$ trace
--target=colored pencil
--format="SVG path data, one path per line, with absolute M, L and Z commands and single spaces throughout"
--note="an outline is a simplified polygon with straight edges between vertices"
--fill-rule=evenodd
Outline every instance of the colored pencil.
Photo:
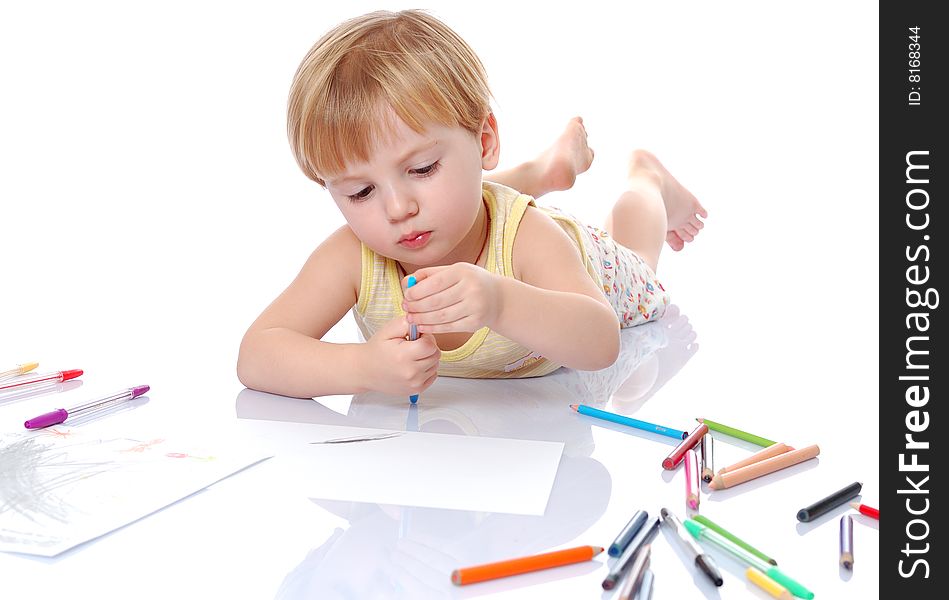
M 694 510 L 699 509 L 700 497 L 700 483 L 698 461 L 697 454 L 694 449 L 689 449 L 687 453 L 685 460 L 686 498 L 686 502 L 688 507 Z
M 594 408 L 587 405 L 577 404 L 573 404 L 569 407 L 580 414 L 593 417 L 631 427 L 645 431 L 681 440 L 687 436 L 685 431 L 665 427 L 648 422 L 635 419 L 614 413 Z
M 839 564 L 848 570 L 852 570 L 854 561 L 853 544 L 853 521 L 851 515 L 845 515 L 841 517 L 839 534 L 840 538 L 840 553 Z
M 869 517 L 879 520 L 879 509 L 874 508 L 857 502 L 851 502 L 850 506 L 857 510 L 862 514 Z
M 855 482 L 806 507 L 801 509 L 797 513 L 797 519 L 801 522 L 810 522 L 858 495 L 862 488 L 862 483 Z
M 792 600 L 793 597 L 787 589 L 760 571 L 752 567 L 748 567 L 746 571 L 746 576 L 748 580 L 755 584 L 771 596 L 780 600 Z
M 708 427 L 704 424 L 699 424 L 696 428 L 691 431 L 686 438 L 685 437 L 662 462 L 663 468 L 667 470 L 673 470 L 683 459 L 687 451 L 695 447 L 699 444 L 702 438 L 708 431 Z
M 648 513 L 643 510 L 637 510 L 631 519 L 609 547 L 608 554 L 611 557 L 619 557 L 629 545 L 633 538 L 642 528 L 648 518 Z
M 717 472 L 722 473 L 736 470 L 774 456 L 794 450 L 794 448 L 782 443 L 776 443 L 755 453 L 748 457 L 731 465 L 722 468 Z
M 705 515 L 696 515 L 691 518 L 700 523 L 741 547 L 769 563 L 773 565 L 778 565 L 777 561 L 749 544 L 710 520 Z
M 650 558 L 651 544 L 645 544 L 637 555 L 617 596 L 617 600 L 633 600 L 636 596 L 641 586 L 642 580 L 650 562 Z
M 775 442 L 771 440 L 707 419 L 703 418 L 697 418 L 696 420 L 701 423 L 705 423 L 713 431 L 717 431 L 754 444 L 765 447 L 773 445 Z
M 704 482 L 709 483 L 714 476 L 714 440 L 711 433 L 706 433 L 703 437 L 700 446 L 700 456 L 701 478 Z
M 451 575 L 451 581 L 457 585 L 463 585 L 561 566 L 581 562 L 588 561 L 603 552 L 603 547 L 581 546 L 568 549 L 469 567 L 454 570 Z
M 816 457 L 820 452 L 819 446 L 814 445 L 804 448 L 784 453 L 733 471 L 717 474 L 709 485 L 711 489 L 716 490 L 728 488 L 791 466 Z

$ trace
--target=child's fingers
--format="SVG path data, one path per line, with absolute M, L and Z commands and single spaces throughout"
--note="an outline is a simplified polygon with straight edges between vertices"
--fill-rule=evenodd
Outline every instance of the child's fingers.
M 416 314 L 423 314 L 448 308 L 455 305 L 464 299 L 462 290 L 458 280 L 450 284 L 448 288 L 440 289 L 436 292 L 418 299 L 412 299 L 406 298 L 403 302 L 403 308 L 407 313 L 411 313 L 413 317 L 410 322 L 419 323 L 424 322 L 415 319 Z
M 405 338 L 409 333 L 409 325 L 405 317 L 397 317 L 384 324 L 376 333 L 375 335 L 381 336 L 382 339 L 394 339 Z
M 405 277 L 402 281 L 404 288 L 403 294 L 405 299 L 410 300 L 417 300 L 435 292 L 439 289 L 438 285 L 432 285 L 438 282 L 437 275 L 451 267 L 447 266 L 439 266 L 437 267 L 429 267 L 418 270 L 412 274 Z M 410 288 L 408 286 L 409 277 L 414 277 L 416 282 L 414 286 Z M 422 283 L 428 280 L 428 283 Z

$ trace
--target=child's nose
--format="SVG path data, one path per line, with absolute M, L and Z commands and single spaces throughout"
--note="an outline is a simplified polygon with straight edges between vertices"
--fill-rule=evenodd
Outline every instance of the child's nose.
M 393 222 L 399 222 L 418 213 L 418 204 L 410 194 L 399 190 L 394 190 L 387 196 L 386 209 L 388 218 Z

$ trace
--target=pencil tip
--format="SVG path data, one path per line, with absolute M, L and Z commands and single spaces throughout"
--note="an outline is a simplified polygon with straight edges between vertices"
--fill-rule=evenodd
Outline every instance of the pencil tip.
M 592 547 L 594 552 L 593 555 L 596 556 L 603 552 L 605 548 L 601 547 L 594 547 L 596 546 Z
M 695 420 L 700 423 L 704 423 L 704 418 L 696 418 Z
M 776 560 L 772 558 L 773 559 L 768 559 L 768 563 L 769 563 L 774 566 L 777 566 L 778 564 Z
M 578 411 L 578 405 L 576 404 L 572 404 L 570 405 L 569 405 L 572 410 L 577 411 Z

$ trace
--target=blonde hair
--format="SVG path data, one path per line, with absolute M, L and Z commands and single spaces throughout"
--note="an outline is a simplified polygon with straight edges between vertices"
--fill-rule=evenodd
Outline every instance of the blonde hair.
M 349 160 L 367 161 L 373 143 L 374 129 L 380 126 L 391 128 L 388 109 L 415 131 L 421 133 L 427 123 L 461 127 L 476 134 L 490 111 L 490 96 L 485 69 L 477 56 L 465 41 L 443 23 L 423 11 L 408 10 L 399 12 L 377 11 L 343 22 L 324 35 L 311 49 L 301 63 L 294 77 L 288 101 L 288 136 L 296 161 L 307 177 L 324 186 L 322 177 L 341 172 Z

